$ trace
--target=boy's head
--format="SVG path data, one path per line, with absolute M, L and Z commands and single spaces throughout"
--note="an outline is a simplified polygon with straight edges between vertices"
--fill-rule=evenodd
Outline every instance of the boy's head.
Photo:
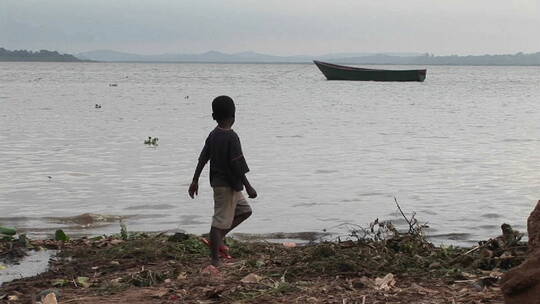
M 234 123 L 235 113 L 235 106 L 233 100 L 227 96 L 223 95 L 215 98 L 212 103 L 212 111 L 213 111 L 212 115 L 213 119 L 217 121 L 218 123 L 228 119 L 232 118 Z

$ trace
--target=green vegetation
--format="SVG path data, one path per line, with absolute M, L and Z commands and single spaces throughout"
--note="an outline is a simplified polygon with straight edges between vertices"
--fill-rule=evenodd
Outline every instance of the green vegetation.
M 446 303 L 450 297 L 457 303 L 499 303 L 502 297 L 496 284 L 504 271 L 520 264 L 526 256 L 527 244 L 520 240 L 523 235 L 506 224 L 501 225 L 502 235 L 482 242 L 472 248 L 437 246 L 427 241 L 419 223 L 414 216 L 406 217 L 396 200 L 396 204 L 409 226 L 408 231 L 400 231 L 389 222 L 375 220 L 366 228 L 358 226 L 351 230 L 344 240 L 288 246 L 292 243 L 243 242 L 230 238 L 226 240 L 235 258 L 218 269 L 209 265 L 209 250 L 199 236 L 182 233 L 172 235 L 129 232 L 124 223 L 120 222 L 120 233 L 112 236 L 75 239 L 57 235 L 55 240 L 28 240 L 25 246 L 21 240 L 0 241 L 0 256 L 14 253 L 16 249 L 46 248 L 60 250 L 53 264 L 54 268 L 35 277 L 15 281 L 4 285 L 4 294 L 0 293 L 0 298 L 22 290 L 53 288 L 60 290 L 65 301 L 75 301 L 82 296 L 91 303 L 98 302 L 105 296 L 114 298 L 116 303 L 130 303 L 130 298 L 145 298 L 149 304 L 156 300 L 191 303 L 340 303 L 369 296 L 372 303 L 413 303 L 422 299 L 431 303 Z M 340 301 L 319 302 L 314 301 L 332 294 Z M 31 295 L 27 294 L 23 300 L 30 299 Z
M 0 236 L 4 235 L 7 236 L 12 236 L 16 234 L 16 229 L 7 227 L 0 226 Z

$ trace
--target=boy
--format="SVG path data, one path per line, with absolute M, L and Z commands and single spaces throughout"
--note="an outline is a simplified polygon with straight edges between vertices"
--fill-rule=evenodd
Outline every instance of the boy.
M 231 128 L 235 121 L 235 106 L 233 100 L 227 96 L 217 96 L 212 103 L 212 116 L 218 125 L 209 135 L 201 152 L 191 185 L 188 191 L 191 198 L 198 194 L 198 179 L 206 163 L 210 160 L 210 181 L 214 194 L 214 213 L 210 233 L 210 243 L 212 265 L 217 266 L 221 265 L 219 254 L 229 257 L 227 248 L 223 242 L 225 235 L 245 220 L 253 213 L 242 192 L 244 185 L 249 198 L 257 198 L 257 192 L 250 184 L 245 175 L 249 170 L 242 152 L 239 137 Z

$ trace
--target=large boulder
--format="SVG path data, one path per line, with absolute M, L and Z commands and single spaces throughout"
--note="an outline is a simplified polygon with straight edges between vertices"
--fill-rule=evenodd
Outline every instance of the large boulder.
M 540 200 L 528 218 L 529 254 L 526 260 L 519 266 L 511 270 L 504 275 L 501 281 L 501 286 L 506 304 L 540 304 Z
M 528 236 L 529 239 L 528 244 L 529 250 L 533 251 L 537 249 L 540 245 L 540 199 L 535 208 L 531 213 L 529 217 L 527 222 Z

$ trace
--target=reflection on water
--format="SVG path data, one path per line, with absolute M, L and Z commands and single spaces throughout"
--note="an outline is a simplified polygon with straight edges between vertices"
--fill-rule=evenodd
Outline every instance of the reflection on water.
M 27 256 L 21 259 L 18 263 L 14 264 L 5 264 L 6 269 L 0 270 L 0 286 L 4 283 L 17 279 L 34 276 L 41 273 L 46 271 L 48 268 L 50 259 L 56 252 L 52 250 L 44 250 L 40 251 L 29 251 Z
M 0 224 L 13 226 L 43 238 L 60 227 L 79 234 L 116 233 L 120 230 L 117 220 L 91 225 L 57 222 L 49 219 L 72 217 L 86 213 L 126 217 L 129 230 L 207 232 L 212 211 L 212 195 L 206 170 L 201 179 L 200 197 L 190 200 L 186 193 L 200 148 L 213 125 L 210 114 L 210 101 L 217 95 L 230 94 L 237 102 L 237 122 L 234 128 L 239 133 L 251 171 L 249 175 L 261 196 L 253 202 L 254 216 L 239 228 L 239 232 L 252 233 L 319 231 L 344 223 L 366 225 L 375 218 L 399 220 L 392 197 L 397 197 L 408 215 L 416 210 L 419 221 L 429 222 L 431 233 L 442 242 L 467 241 L 487 238 L 499 233 L 499 225 L 504 221 L 523 231 L 526 217 L 539 197 L 540 163 L 540 104 L 536 101 L 540 92 L 540 67 L 430 67 L 429 79 L 421 83 L 328 82 L 313 65 L 295 66 L 291 65 L 39 63 L 0 63 L 0 203 Z M 148 147 L 142 143 L 150 136 L 159 138 L 159 147 Z

